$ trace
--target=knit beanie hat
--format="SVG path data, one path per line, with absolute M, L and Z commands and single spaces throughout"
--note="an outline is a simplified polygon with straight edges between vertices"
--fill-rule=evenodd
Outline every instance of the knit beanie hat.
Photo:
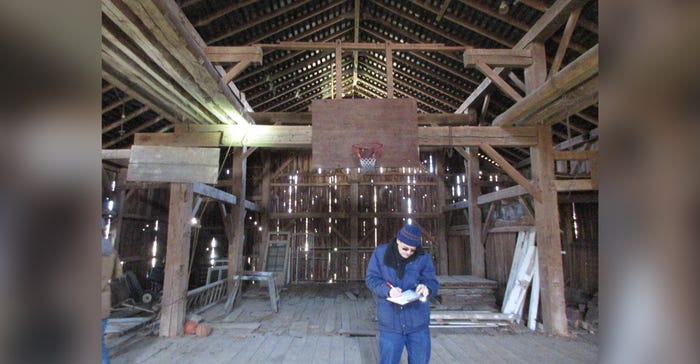
M 406 224 L 402 228 L 397 235 L 397 239 L 404 243 L 408 245 L 417 247 L 421 246 L 421 242 L 422 234 L 420 228 L 414 225 Z

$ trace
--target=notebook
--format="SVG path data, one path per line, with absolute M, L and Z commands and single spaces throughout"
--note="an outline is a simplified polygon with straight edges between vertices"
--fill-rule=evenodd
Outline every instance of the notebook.
M 401 305 L 404 305 L 408 303 L 416 301 L 420 299 L 421 295 L 417 293 L 413 290 L 405 290 L 407 291 L 403 291 L 401 296 L 395 297 L 388 297 L 387 300 L 394 303 Z

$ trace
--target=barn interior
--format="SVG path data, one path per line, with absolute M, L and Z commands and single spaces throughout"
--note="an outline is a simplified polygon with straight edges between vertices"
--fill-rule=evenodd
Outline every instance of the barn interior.
M 376 246 L 390 240 L 406 222 L 422 230 L 424 247 L 432 256 L 441 285 L 440 294 L 430 299 L 434 362 L 456 362 L 464 359 L 535 362 L 596 361 L 598 324 L 598 0 L 321 0 L 222 1 L 218 0 L 103 0 L 101 18 L 103 232 L 117 250 L 124 275 L 111 281 L 112 307 L 107 334 L 114 362 L 219 361 L 299 362 L 308 360 L 308 347 L 317 352 L 316 362 L 376 362 L 376 326 L 372 297 L 363 285 L 368 260 Z M 181 340 L 192 318 L 214 328 L 208 337 Z M 327 348 L 342 347 L 345 354 L 338 360 Z

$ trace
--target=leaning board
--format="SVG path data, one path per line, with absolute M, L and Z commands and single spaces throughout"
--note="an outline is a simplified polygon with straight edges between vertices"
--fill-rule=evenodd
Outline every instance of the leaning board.
M 419 167 L 417 108 L 415 99 L 340 99 L 338 100 L 314 100 L 311 105 L 312 119 L 312 168 L 338 168 L 359 167 L 359 161 L 353 154 L 352 145 L 358 143 L 383 143 L 383 153 L 376 163 L 375 167 Z

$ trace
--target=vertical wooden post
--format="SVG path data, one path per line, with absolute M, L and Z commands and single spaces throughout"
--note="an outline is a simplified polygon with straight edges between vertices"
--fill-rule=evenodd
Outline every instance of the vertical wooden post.
M 269 215 L 270 207 L 270 197 L 272 173 L 271 166 L 271 153 L 263 152 L 262 187 L 261 210 L 262 208 L 261 219 L 261 223 L 262 233 L 261 245 L 254 250 L 258 252 L 259 264 L 257 270 L 261 269 L 264 263 L 264 254 L 268 241 L 268 234 L 270 230 L 270 219 Z
M 556 188 L 554 182 L 554 152 L 551 126 L 537 125 L 538 144 L 531 148 L 531 163 L 533 179 L 542 196 L 541 201 L 534 200 L 536 234 L 541 282 L 542 314 L 545 330 L 550 333 L 564 336 L 568 335 L 568 328 L 565 309 L 564 282 L 563 269 L 561 253 L 562 244 L 559 229 L 559 214 Z M 532 51 L 533 65 L 525 69 L 526 92 L 529 94 L 539 86 L 545 82 L 547 73 L 545 52 L 543 43 L 534 43 L 530 45 Z
M 168 224 L 167 245 L 160 325 L 160 336 L 174 337 L 182 334 L 185 319 L 186 299 L 189 277 L 189 265 L 193 192 L 193 185 L 188 183 L 171 183 Z
M 393 52 L 392 47 L 390 42 L 387 42 L 386 47 L 386 61 L 387 83 L 387 99 L 394 98 L 393 70 Z
M 556 188 L 554 182 L 554 164 L 551 126 L 538 125 L 538 145 L 531 148 L 531 156 L 534 179 L 542 195 L 542 202 L 534 201 L 536 236 L 539 254 L 539 263 L 541 282 L 542 310 L 543 322 L 547 332 L 558 335 L 568 335 L 568 329 L 565 309 L 564 284 L 563 269 L 561 251 L 562 247 L 559 229 L 559 215 Z
M 244 225 L 246 214 L 244 203 L 246 196 L 246 176 L 247 164 L 245 154 L 247 149 L 245 146 L 241 148 L 235 148 L 232 157 L 231 179 L 232 192 L 237 198 L 237 204 L 233 207 L 230 215 L 231 219 L 231 225 L 233 229 L 233 238 L 229 241 L 228 252 L 228 270 L 229 278 L 228 285 L 229 289 L 233 289 L 233 281 L 229 279 L 233 275 L 242 270 L 243 266 L 242 252 L 245 241 L 245 236 Z
M 336 94 L 335 99 L 339 100 L 343 98 L 342 72 L 342 51 L 340 39 L 336 41 L 335 58 L 335 63 L 336 75 L 335 73 L 336 91 L 335 89 Z
M 441 275 L 449 275 L 448 265 L 447 222 L 445 218 L 442 215 L 437 222 L 437 234 L 436 238 L 438 239 L 438 262 L 437 273 Z M 442 161 L 440 158 L 436 158 L 436 162 L 435 166 L 436 170 L 435 178 L 437 185 L 437 191 L 438 211 L 443 211 L 445 206 L 446 196 L 446 189 L 444 181 L 444 176 L 442 172 Z
M 478 147 L 466 147 L 467 163 L 468 203 L 468 215 L 469 231 L 470 251 L 471 275 L 483 278 L 485 278 L 485 250 L 482 241 L 482 217 L 481 210 L 477 202 L 479 194 L 480 196 Z
M 350 271 L 350 280 L 360 280 L 360 272 L 358 252 L 359 240 L 359 225 L 358 210 L 359 202 L 358 181 L 359 177 L 355 169 L 352 170 L 349 176 L 350 188 L 350 214 L 349 218 L 350 222 L 350 248 L 351 248 L 349 261 Z

